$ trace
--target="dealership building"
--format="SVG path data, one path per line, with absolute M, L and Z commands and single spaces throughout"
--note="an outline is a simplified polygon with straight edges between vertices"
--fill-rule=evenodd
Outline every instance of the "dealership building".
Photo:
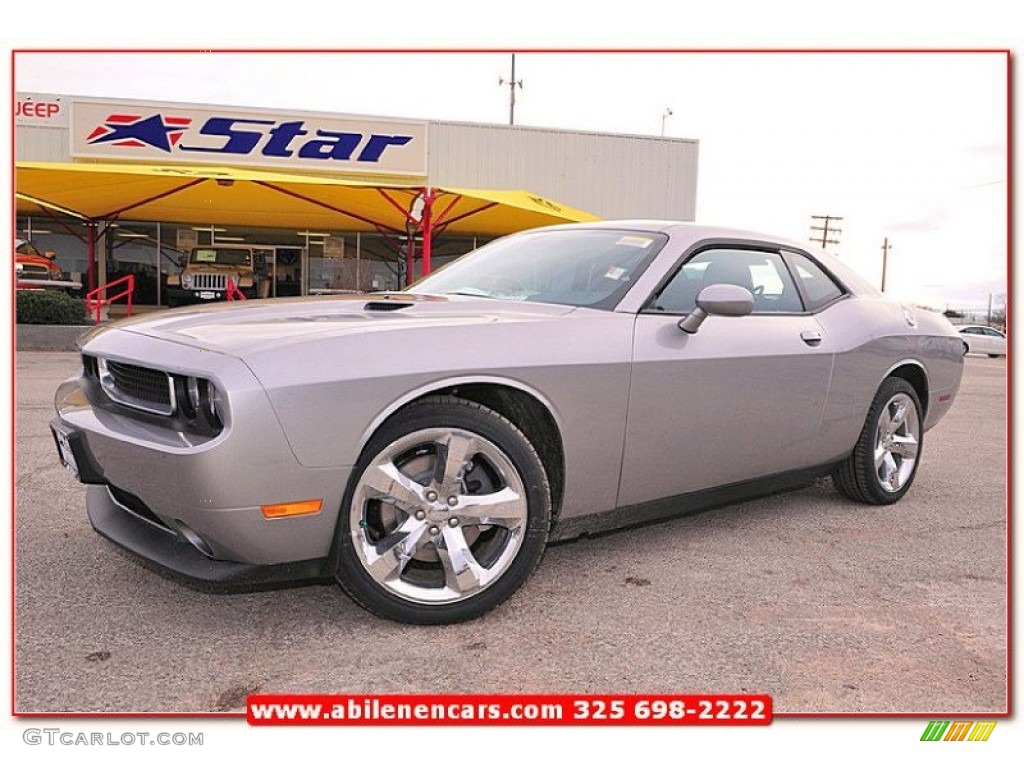
M 698 147 L 696 140 L 495 125 L 18 92 L 15 107 L 17 234 L 56 254 L 57 263 L 88 289 L 134 274 L 137 304 L 166 305 L 167 276 L 177 275 L 192 248 L 242 243 L 257 250 L 267 271 L 270 297 L 395 288 L 495 237 L 528 228 L 565 222 L 620 218 L 694 219 Z

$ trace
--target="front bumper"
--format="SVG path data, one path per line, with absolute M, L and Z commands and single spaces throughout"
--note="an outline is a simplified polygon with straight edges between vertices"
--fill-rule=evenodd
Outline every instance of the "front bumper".
M 206 304 L 228 300 L 226 289 L 184 289 L 173 286 L 168 286 L 165 291 L 166 300 L 169 304 L 178 305 Z M 256 289 L 248 286 L 238 288 L 247 299 L 257 299 Z
M 105 538 L 135 556 L 149 569 L 204 591 L 238 592 L 325 581 L 328 577 L 325 558 L 274 565 L 259 565 L 211 559 L 182 537 L 170 530 L 142 517 L 117 501 L 108 486 L 92 485 L 87 492 L 87 512 L 92 527 Z
M 329 554 L 350 467 L 306 468 L 295 457 L 262 386 L 243 362 L 230 356 L 114 330 L 87 342 L 84 352 L 130 363 L 145 360 L 147 365 L 185 375 L 205 376 L 225 395 L 224 429 L 214 437 L 185 433 L 172 420 L 146 417 L 125 408 L 91 402 L 87 394 L 91 386 L 82 374 L 61 384 L 56 397 L 57 416 L 52 425 L 70 449 L 81 481 L 91 485 L 87 498 L 89 516 L 96 531 L 160 569 L 193 581 L 235 587 L 316 577 Z M 316 514 L 267 519 L 261 506 L 307 499 L 322 499 L 322 510 Z
M 168 287 L 165 292 L 166 300 L 170 305 L 185 305 L 223 301 L 227 299 L 227 294 L 226 290 L 218 290 L 214 289 L 201 291 L 197 291 Z

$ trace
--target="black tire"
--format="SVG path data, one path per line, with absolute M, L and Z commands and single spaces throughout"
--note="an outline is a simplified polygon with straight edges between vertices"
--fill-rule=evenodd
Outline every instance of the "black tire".
M 871 405 L 863 428 L 852 453 L 832 474 L 834 484 L 839 492 L 851 500 L 874 505 L 884 505 L 894 503 L 904 496 L 913 483 L 920 461 L 924 433 L 923 426 L 924 416 L 918 395 L 910 383 L 901 378 L 889 377 L 882 383 Z M 901 426 L 897 425 L 894 432 L 888 431 L 894 420 L 892 415 L 905 405 L 908 409 Z M 881 466 L 876 459 L 876 451 L 881 457 Z
M 482 405 L 453 396 L 434 396 L 412 404 L 387 420 L 372 437 L 353 470 L 343 500 L 332 549 L 332 570 L 338 583 L 355 602 L 382 618 L 410 624 L 456 623 L 479 617 L 504 602 L 528 579 L 542 558 L 551 525 L 551 494 L 543 464 L 527 437 L 505 417 Z
M 992 353 L 988 354 L 989 359 L 990 358 L 998 358 L 1001 356 L 998 354 L 991 354 Z

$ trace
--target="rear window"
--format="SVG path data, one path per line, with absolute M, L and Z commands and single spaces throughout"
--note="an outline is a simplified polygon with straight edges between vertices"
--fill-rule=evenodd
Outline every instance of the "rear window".
M 830 303 L 843 295 L 844 291 L 824 270 L 813 261 L 802 254 L 788 253 L 787 255 L 797 279 L 802 287 L 807 300 L 807 309 L 812 311 Z

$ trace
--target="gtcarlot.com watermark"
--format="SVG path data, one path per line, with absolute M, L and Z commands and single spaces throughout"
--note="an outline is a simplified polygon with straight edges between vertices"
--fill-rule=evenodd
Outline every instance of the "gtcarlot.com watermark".
M 66 746 L 203 746 L 203 732 L 166 732 L 130 731 L 118 733 L 107 731 L 79 731 L 56 728 L 27 728 L 23 734 L 23 741 L 29 745 Z

